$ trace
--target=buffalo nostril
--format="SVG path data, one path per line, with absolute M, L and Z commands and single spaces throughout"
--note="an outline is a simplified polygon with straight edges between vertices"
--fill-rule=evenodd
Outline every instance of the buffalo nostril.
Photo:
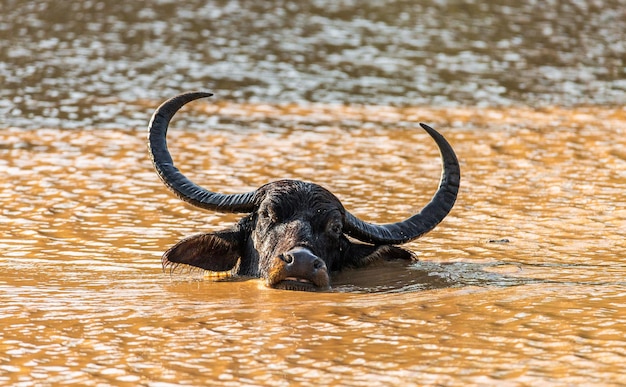
M 325 263 L 320 259 L 318 258 L 314 260 L 313 265 L 314 269 L 318 270 L 324 267 L 325 265 Z
M 287 254 L 282 254 L 278 257 L 286 263 L 289 264 L 293 263 L 294 259 L 293 255 L 289 253 L 285 253 Z

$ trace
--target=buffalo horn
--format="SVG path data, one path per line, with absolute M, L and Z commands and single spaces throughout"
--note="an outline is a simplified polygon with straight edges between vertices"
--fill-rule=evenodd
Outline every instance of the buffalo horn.
M 153 163 L 158 174 L 167 187 L 171 189 L 174 193 L 184 201 L 201 208 L 225 212 L 252 212 L 255 207 L 253 199 L 256 191 L 237 194 L 225 194 L 212 192 L 197 185 L 187 178 L 174 166 L 173 161 L 167 147 L 166 138 L 169 123 L 175 113 L 184 105 L 189 102 L 200 98 L 212 96 L 214 94 L 203 92 L 192 92 L 177 96 L 168 100 L 158 107 L 151 119 L 149 126 L 149 147 Z
M 424 124 L 420 124 L 435 141 L 439 148 L 443 164 L 439 188 L 431 200 L 420 212 L 401 222 L 379 225 L 363 221 L 346 211 L 344 231 L 349 235 L 361 241 L 376 244 L 402 244 L 413 240 L 430 231 L 445 218 L 455 204 L 460 184 L 460 168 L 454 151 L 444 137 L 432 128 Z M 154 113 L 149 125 L 149 146 L 156 171 L 167 187 L 183 200 L 195 206 L 206 209 L 228 212 L 251 212 L 255 210 L 255 191 L 237 194 L 224 194 L 212 192 L 197 185 L 184 176 L 174 165 L 166 144 L 166 136 L 169 123 L 174 114 L 185 104 L 196 99 L 213 96 L 209 92 L 192 92 L 179 95 L 164 102 Z
M 439 188 L 429 203 L 420 212 L 401 222 L 379 225 L 368 223 L 361 220 L 347 212 L 344 229 L 347 234 L 361 241 L 376 244 L 402 244 L 413 240 L 430 231 L 445 218 L 454 205 L 458 193 L 460 182 L 460 169 L 457 158 L 451 146 L 442 135 L 427 125 L 419 124 L 435 141 L 439 148 L 442 159 L 442 173 Z

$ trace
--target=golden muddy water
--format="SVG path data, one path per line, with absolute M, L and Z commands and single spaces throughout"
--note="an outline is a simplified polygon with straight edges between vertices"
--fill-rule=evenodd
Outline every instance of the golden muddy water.
M 423 0 L 310 0 L 244 0 L 128 1 L 6 0 L 1 3 L 0 31 L 0 386 L 356 386 L 574 386 L 626 386 L 626 80 L 626 8 L 624 0 Z M 156 176 L 146 150 L 146 126 L 154 108 L 170 96 L 195 89 L 216 92 L 212 100 L 193 102 L 175 117 L 169 144 L 178 166 L 197 183 L 226 192 L 247 191 L 274 179 L 288 177 L 312 181 L 330 188 L 353 214 L 377 223 L 400 220 L 424 206 L 437 188 L 440 169 L 436 148 L 417 123 L 429 123 L 448 137 L 458 154 L 463 174 L 457 206 L 438 228 L 408 246 L 421 260 L 411 264 L 388 263 L 335 275 L 333 292 L 314 294 L 266 289 L 258 280 L 209 279 L 197 272 L 163 273 L 160 264 L 161 253 L 185 235 L 226 227 L 238 217 L 194 210 L 170 194 Z
M 409 245 L 421 258 L 416 264 L 384 264 L 335 276 L 333 292 L 315 294 L 267 289 L 257 280 L 232 281 L 207 278 L 197 273 L 162 273 L 159 255 L 177 240 L 194 232 L 216 229 L 236 220 L 236 216 L 198 211 L 180 202 L 164 188 L 154 172 L 146 150 L 146 129 L 65 130 L 8 128 L 0 131 L 1 200 L 0 221 L 0 384 L 22 386 L 59 385 L 264 385 L 271 386 L 308 385 L 625 385 L 626 339 L 626 111 L 620 108 L 397 108 L 374 106 L 236 104 L 218 101 L 193 103 L 176 117 L 170 132 L 170 148 L 179 167 L 197 183 L 231 193 L 283 177 L 315 181 L 333 190 L 353 213 L 372 221 L 385 222 L 401 219 L 424 205 L 436 189 L 440 166 L 435 146 L 417 124 L 420 120 L 431 124 L 446 136 L 458 152 L 463 175 L 459 201 L 447 219 L 431 233 Z M 136 102 L 148 115 L 160 101 Z

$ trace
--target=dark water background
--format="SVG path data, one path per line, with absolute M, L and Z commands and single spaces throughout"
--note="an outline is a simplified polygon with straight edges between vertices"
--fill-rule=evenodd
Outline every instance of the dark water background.
M 0 385 L 140 385 L 160 387 L 178 385 L 358 386 L 485 385 L 623 385 L 626 354 L 626 109 L 626 3 L 622 1 L 308 1 L 155 1 L 1 1 L 0 21 Z M 159 255 L 179 239 L 197 232 L 219 229 L 235 221 L 237 216 L 198 211 L 180 202 L 163 187 L 153 170 L 146 149 L 146 127 L 153 109 L 167 98 L 186 90 L 215 91 L 216 97 L 187 106 L 173 121 L 169 146 L 180 169 L 199 184 L 227 192 L 247 191 L 271 180 L 286 177 L 313 181 L 331 189 L 351 212 L 367 220 L 382 223 L 403 219 L 421 208 L 435 191 L 440 168 L 437 151 L 417 122 L 429 122 L 449 139 L 460 158 L 463 177 L 459 201 L 448 218 L 434 231 L 407 246 L 421 258 L 413 264 L 390 263 L 334 276 L 334 292 L 311 294 L 266 289 L 258 280 L 224 281 L 197 273 L 170 275 L 161 271 Z
M 156 1 L 152 3 L 112 1 L 3 1 L 0 28 L 0 68 L 2 111 L 7 126 L 28 127 L 144 127 L 147 110 L 137 103 L 143 100 L 155 102 L 186 89 L 212 89 L 223 99 L 240 102 L 305 103 L 316 102 L 329 103 L 408 106 L 421 105 L 452 106 L 477 106 L 544 105 L 573 106 L 584 104 L 622 105 L 626 99 L 626 4 L 623 0 L 605 1 L 351 1 Z

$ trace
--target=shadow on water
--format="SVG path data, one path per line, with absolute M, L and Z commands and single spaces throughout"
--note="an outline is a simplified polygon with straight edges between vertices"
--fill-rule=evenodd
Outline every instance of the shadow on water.
M 334 276 L 334 291 L 340 292 L 363 293 L 407 293 L 449 288 L 459 288 L 469 286 L 479 286 L 483 287 L 492 286 L 515 286 L 535 282 L 537 280 L 516 277 L 507 273 L 500 273 L 489 270 L 494 267 L 493 263 L 489 264 L 465 262 L 446 262 L 418 261 L 416 262 L 385 262 L 373 267 L 343 271 Z M 502 263 L 512 275 L 514 265 Z
M 502 288 L 534 284 L 544 284 L 553 286 L 558 284 L 581 285 L 605 285 L 626 286 L 626 281 L 590 281 L 586 279 L 556 278 L 543 278 L 541 270 L 552 270 L 556 272 L 571 269 L 582 269 L 576 264 L 565 265 L 525 264 L 499 261 L 493 262 L 446 262 L 420 261 L 408 263 L 395 261 L 381 263 L 372 267 L 345 270 L 333 275 L 333 291 L 349 293 L 405 293 L 420 292 L 439 289 L 448 289 L 468 287 Z M 590 271 L 599 271 L 601 267 L 589 267 Z

